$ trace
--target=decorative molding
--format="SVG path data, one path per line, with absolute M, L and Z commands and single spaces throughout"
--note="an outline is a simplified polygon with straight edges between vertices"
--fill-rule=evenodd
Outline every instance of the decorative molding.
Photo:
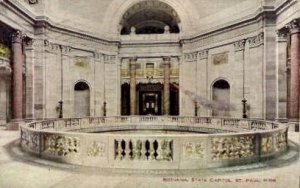
M 198 56 L 200 60 L 203 59 L 208 59 L 208 50 L 203 50 L 198 52 Z
M 28 3 L 32 5 L 34 4 L 38 4 L 38 0 L 28 0 Z
M 52 43 L 47 40 L 44 40 L 44 46 L 46 51 L 53 52 L 58 52 L 60 50 L 60 46 L 57 44 Z
M 264 44 L 264 33 L 262 32 L 260 33 L 256 36 L 252 37 L 248 39 L 249 45 L 250 49 L 251 48 L 257 47 Z
M 245 39 L 241 40 L 240 40 L 234 43 L 234 47 L 236 52 L 239 51 L 241 51 L 245 49 L 245 45 L 246 41 Z
M 104 62 L 107 63 L 115 64 L 116 62 L 116 56 L 114 55 L 104 55 Z
M 101 60 L 99 61 L 103 60 L 103 54 L 102 53 L 94 52 L 94 59 L 97 60 Z
M 69 54 L 71 51 L 71 47 L 62 45 L 59 45 L 61 49 L 62 54 Z
M 197 52 L 194 52 L 190 53 L 185 53 L 184 56 L 184 60 L 188 62 L 195 61 L 197 61 Z
M 229 57 L 229 52 L 223 52 L 221 53 L 220 53 L 212 55 L 212 60 L 214 65 L 216 65 L 227 64 L 228 62 L 228 57 L 229 59 L 228 55 Z
M 290 30 L 288 31 L 292 34 L 299 33 L 300 31 L 300 19 L 295 19 L 293 20 L 285 26 L 287 27 L 286 28 Z

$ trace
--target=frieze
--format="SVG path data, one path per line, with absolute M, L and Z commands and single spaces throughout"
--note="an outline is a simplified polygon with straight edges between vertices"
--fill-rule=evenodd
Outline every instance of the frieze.
M 205 148 L 203 143 L 202 142 L 198 142 L 194 143 L 192 142 L 188 142 L 184 144 L 183 148 L 183 152 L 184 158 L 189 159 L 202 159 L 204 156 L 204 150 Z
M 87 155 L 93 157 L 103 157 L 105 154 L 106 148 L 104 143 L 100 142 L 95 142 L 95 140 L 87 150 Z
M 104 57 L 102 53 L 100 53 L 94 52 L 94 56 L 95 60 L 102 60 Z
M 248 158 L 254 156 L 255 152 L 255 149 L 254 136 L 244 136 L 242 137 L 223 137 L 213 138 L 211 142 L 212 146 L 211 152 L 212 158 L 212 160 L 227 160 L 244 158 Z
M 263 138 L 262 136 L 261 145 L 261 152 L 265 154 L 271 153 L 273 149 L 273 140 L 272 136 L 264 136 Z
M 114 55 L 104 55 L 104 62 L 106 63 L 110 63 L 115 64 L 116 62 L 116 56 Z
M 246 40 L 241 40 L 234 43 L 235 52 L 236 51 L 241 51 L 245 49 L 245 46 Z
M 52 52 L 59 52 L 60 50 L 60 46 L 57 44 L 51 43 L 50 41 L 46 40 L 44 40 L 44 46 L 47 51 Z
M 264 42 L 264 33 L 262 32 L 260 33 L 256 36 L 252 37 L 248 39 L 250 49 L 251 48 L 257 47 L 263 44 Z
M 47 135 L 44 137 L 45 147 L 45 151 L 57 156 L 67 156 L 77 154 L 79 151 L 79 139 L 75 137 L 71 137 L 60 135 Z
M 38 133 L 33 132 L 25 130 L 21 130 L 21 144 L 22 146 L 34 151 L 39 152 L 40 144 L 40 137 Z
M 251 34 L 249 33 L 257 32 L 258 29 L 260 29 L 257 23 L 257 21 L 253 21 L 242 27 L 236 28 L 232 27 L 228 30 L 223 30 L 220 32 L 216 32 L 206 33 L 202 35 L 198 36 L 191 40 L 185 40 L 184 50 L 191 50 L 199 48 L 204 48 L 205 46 L 220 44 L 217 46 L 232 44 L 232 42 L 229 43 L 225 42 L 231 39 L 234 43 L 235 38 L 237 38 L 241 36 Z
M 287 147 L 287 133 L 286 131 L 284 132 L 280 132 L 276 134 L 275 135 L 275 150 L 278 151 L 284 151 Z
M 208 57 L 208 50 L 201 50 L 203 51 L 199 51 L 198 54 L 200 60 L 203 59 L 207 59 Z
M 184 54 L 184 60 L 188 62 L 195 61 L 197 61 L 197 52 L 192 52 L 194 53 L 188 53 Z

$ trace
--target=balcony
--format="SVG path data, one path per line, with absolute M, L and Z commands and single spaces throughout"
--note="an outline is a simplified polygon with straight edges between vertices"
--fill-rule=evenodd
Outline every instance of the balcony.
M 136 44 L 145 43 L 149 44 L 162 43 L 174 43 L 179 42 L 180 38 L 180 34 L 172 33 L 168 34 L 142 34 L 126 35 L 122 35 L 120 36 L 120 40 L 122 44 Z

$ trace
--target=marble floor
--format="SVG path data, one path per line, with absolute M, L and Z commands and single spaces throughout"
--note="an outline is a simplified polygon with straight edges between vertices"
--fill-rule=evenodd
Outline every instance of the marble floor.
M 116 188 L 131 188 L 135 187 L 142 188 L 177 188 L 188 187 L 207 188 L 211 187 L 216 188 L 253 188 L 300 188 L 300 163 L 299 156 L 292 160 L 289 158 L 296 153 L 291 152 L 271 163 L 259 163 L 245 166 L 224 168 L 212 170 L 186 171 L 145 171 L 118 169 L 110 169 L 88 168 L 56 163 L 37 158 L 26 154 L 21 151 L 18 145 L 19 131 L 12 131 L 0 130 L 0 188 L 77 188 L 86 187 L 91 188 L 95 187 Z M 299 132 L 298 133 L 290 133 L 291 144 L 296 147 L 295 143 L 300 144 Z

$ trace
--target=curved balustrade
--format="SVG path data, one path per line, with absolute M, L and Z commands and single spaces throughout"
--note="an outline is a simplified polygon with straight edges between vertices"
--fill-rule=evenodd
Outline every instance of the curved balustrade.
M 280 155 L 286 151 L 288 147 L 288 126 L 275 122 L 271 122 L 260 120 L 251 120 L 227 118 L 193 117 L 144 116 L 132 116 L 130 117 L 99 117 L 77 118 L 39 121 L 25 124 L 21 126 L 21 146 L 23 150 L 37 155 L 43 158 L 69 163 L 88 166 L 93 166 L 109 168 L 134 168 L 157 169 L 193 169 L 219 167 L 240 164 L 245 164 L 261 160 L 269 159 Z M 115 133 L 113 134 L 108 131 L 125 130 L 135 130 L 137 129 L 150 129 L 165 130 L 190 131 L 192 134 L 172 134 L 160 135 L 148 133 L 142 134 Z M 197 132 L 207 132 L 215 134 L 197 134 Z M 88 133 L 90 132 L 101 132 L 99 133 Z

